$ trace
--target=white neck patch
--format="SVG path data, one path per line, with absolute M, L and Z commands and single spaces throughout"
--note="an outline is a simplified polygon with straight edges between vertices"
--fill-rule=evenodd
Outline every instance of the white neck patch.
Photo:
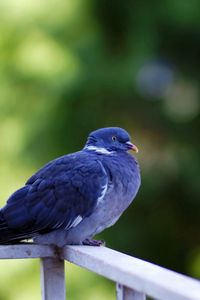
M 90 146 L 86 146 L 85 145 L 84 150 L 95 151 L 97 153 L 110 155 L 114 153 L 114 151 L 109 151 L 106 149 L 102 147 Z

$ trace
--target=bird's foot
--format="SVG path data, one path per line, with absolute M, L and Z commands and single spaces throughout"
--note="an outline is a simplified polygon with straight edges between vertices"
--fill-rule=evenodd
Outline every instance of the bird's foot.
M 85 239 L 82 243 L 83 245 L 92 246 L 105 246 L 105 241 L 103 240 L 97 240 L 89 239 Z

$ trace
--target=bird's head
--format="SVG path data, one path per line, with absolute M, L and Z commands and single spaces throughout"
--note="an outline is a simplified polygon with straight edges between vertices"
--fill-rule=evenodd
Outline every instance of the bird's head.
M 124 129 L 117 127 L 110 127 L 106 128 L 102 128 L 92 132 L 90 134 L 88 137 L 87 142 L 84 148 L 85 150 L 94 151 L 98 153 L 105 154 L 109 154 L 131 150 L 138 152 L 138 148 L 133 144 L 131 143 L 129 134 Z

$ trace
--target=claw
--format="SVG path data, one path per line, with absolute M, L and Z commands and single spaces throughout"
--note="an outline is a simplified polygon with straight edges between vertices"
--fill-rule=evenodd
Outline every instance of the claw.
M 83 245 L 92 246 L 105 246 L 105 241 L 103 240 L 97 240 L 89 239 L 85 239 L 82 243 Z

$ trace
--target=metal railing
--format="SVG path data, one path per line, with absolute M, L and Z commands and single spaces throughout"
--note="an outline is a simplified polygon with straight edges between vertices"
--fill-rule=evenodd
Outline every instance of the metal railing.
M 41 262 L 41 288 L 43 300 L 66 300 L 64 261 L 66 260 L 79 266 L 94 272 L 116 282 L 117 292 L 117 300 L 144 300 L 147 295 L 154 299 L 167 300 L 200 300 L 200 281 L 177 273 L 148 262 L 139 259 L 113 250 L 105 247 L 77 246 L 67 246 L 60 248 L 50 246 L 31 244 L 22 244 L 20 245 L 10 245 L 0 246 L 0 259 L 9 259 L 40 258 Z

